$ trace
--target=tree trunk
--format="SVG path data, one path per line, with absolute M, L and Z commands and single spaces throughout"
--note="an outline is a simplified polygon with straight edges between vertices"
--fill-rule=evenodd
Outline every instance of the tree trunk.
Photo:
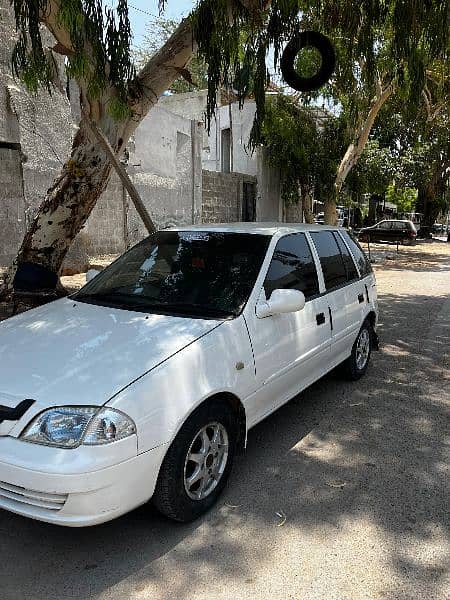
M 334 186 L 335 188 L 335 197 L 326 201 L 324 210 L 325 216 L 325 223 L 332 225 L 337 225 L 337 217 L 336 206 L 343 188 L 346 178 L 361 156 L 367 143 L 372 128 L 379 111 L 394 92 L 394 85 L 391 83 L 383 90 L 380 80 L 377 87 L 377 93 L 373 101 L 368 114 L 357 131 L 355 137 L 355 141 L 349 145 L 341 162 L 337 170 Z
M 303 194 L 303 204 L 304 218 L 306 223 L 310 224 L 314 223 L 313 204 L 313 199 L 310 190 L 306 189 Z
M 112 167 L 104 151 L 91 141 L 83 119 L 73 143 L 70 159 L 63 167 L 62 172 L 48 191 L 46 197 L 25 236 L 16 261 L 17 267 L 24 263 L 38 264 L 54 273 L 58 273 L 64 258 L 74 238 L 81 229 L 100 195 L 105 187 Z
M 16 258 L 8 273 L 6 284 L 6 292 L 18 287 L 17 280 L 23 281 L 29 264 L 36 265 L 51 274 L 59 274 L 64 259 L 73 241 L 86 222 L 99 197 L 106 187 L 111 169 L 111 163 L 107 155 L 93 135 L 88 123 L 82 118 L 78 131 L 74 139 L 70 157 L 48 192 L 25 236 Z M 135 89 L 136 94 L 129 102 L 131 116 L 123 122 L 114 121 L 107 112 L 108 103 L 115 95 L 115 89 L 107 89 L 100 100 L 90 101 L 83 82 L 79 82 L 81 103 L 84 112 L 98 127 L 110 144 L 117 156 L 121 154 L 139 124 L 157 102 L 162 94 L 179 75 L 179 71 L 187 65 L 195 49 L 189 20 L 185 19 L 158 53 L 153 56 L 137 77 Z M 55 36 L 59 33 L 56 26 L 48 26 Z
M 324 220 L 325 224 L 332 225 L 336 225 L 338 219 L 337 214 L 336 203 L 337 205 L 335 198 L 330 200 L 326 200 L 324 204 Z
M 446 190 L 447 181 L 450 177 L 450 162 L 446 161 L 443 163 L 439 161 L 434 170 L 431 180 L 426 184 L 419 186 L 418 191 L 417 212 L 422 212 L 424 216 L 420 225 L 431 228 L 434 224 L 440 212 L 441 208 L 440 202 Z

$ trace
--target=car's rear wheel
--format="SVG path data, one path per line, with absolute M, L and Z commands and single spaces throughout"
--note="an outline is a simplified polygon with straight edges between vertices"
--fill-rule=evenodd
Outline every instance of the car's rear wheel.
M 210 508 L 222 492 L 230 473 L 235 452 L 238 428 L 234 413 L 221 401 L 213 401 L 203 405 L 192 414 L 184 424 L 169 449 L 161 467 L 153 499 L 153 503 L 161 513 L 172 519 L 183 522 L 192 521 Z
M 350 357 L 345 361 L 344 365 L 347 377 L 353 381 L 360 379 L 366 372 L 370 361 L 372 346 L 372 329 L 369 322 L 365 321 L 360 330 L 358 336 L 353 345 Z

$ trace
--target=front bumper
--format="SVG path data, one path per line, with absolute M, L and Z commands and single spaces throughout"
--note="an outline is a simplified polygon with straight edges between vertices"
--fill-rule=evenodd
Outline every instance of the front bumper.
M 148 501 L 153 494 L 160 466 L 166 451 L 165 445 L 136 456 L 136 441 L 129 438 L 109 446 L 114 464 L 106 465 L 107 447 L 83 447 L 73 450 L 66 450 L 30 444 L 13 438 L 0 438 L 0 507 L 20 515 L 55 524 L 76 527 L 95 525 L 115 518 Z M 135 456 L 129 456 L 133 446 Z M 117 460 L 121 454 L 129 457 Z M 100 456 L 95 456 L 97 450 Z

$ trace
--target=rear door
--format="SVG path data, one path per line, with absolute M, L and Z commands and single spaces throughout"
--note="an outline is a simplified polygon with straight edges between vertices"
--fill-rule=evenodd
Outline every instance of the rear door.
M 362 324 L 368 301 L 368 296 L 364 282 L 360 277 L 358 270 L 353 257 L 344 241 L 341 230 L 333 233 L 338 244 L 345 267 L 347 280 L 347 285 L 343 288 L 345 291 L 346 308 L 348 316 L 348 322 L 352 336 L 352 344 L 357 335 Z
M 339 235 L 337 231 L 319 231 L 310 234 L 315 247 L 322 270 L 325 288 L 325 297 L 328 307 L 332 330 L 331 361 L 335 363 L 349 355 L 357 332 L 360 326 L 360 316 L 361 312 L 359 306 L 361 293 L 361 302 L 364 302 L 363 286 L 358 280 L 358 273 L 349 252 Z

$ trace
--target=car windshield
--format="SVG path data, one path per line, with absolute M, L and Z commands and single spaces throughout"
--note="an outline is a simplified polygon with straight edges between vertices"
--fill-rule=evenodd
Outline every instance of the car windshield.
M 209 318 L 231 317 L 240 314 L 252 290 L 266 253 L 270 240 L 269 236 L 255 234 L 199 231 L 161 231 L 150 236 L 129 251 L 98 275 L 71 298 L 79 301 L 137 311 Z

